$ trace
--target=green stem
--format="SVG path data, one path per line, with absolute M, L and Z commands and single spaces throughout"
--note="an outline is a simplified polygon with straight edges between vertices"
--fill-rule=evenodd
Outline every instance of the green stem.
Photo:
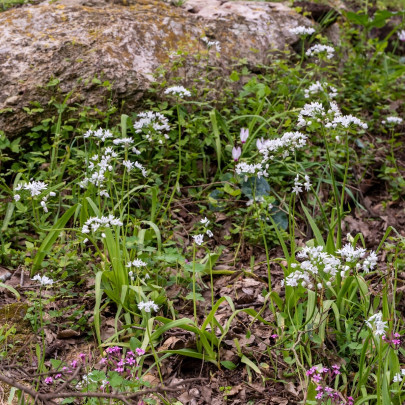
M 193 291 L 193 306 L 194 316 L 194 320 L 197 326 L 197 314 L 196 295 L 196 273 L 195 269 L 196 251 L 196 245 L 194 242 L 193 249 L 193 275 L 192 279 Z
M 179 182 L 181 174 L 182 164 L 182 160 L 181 155 L 182 151 L 181 146 L 181 128 L 180 111 L 180 107 L 178 103 L 177 104 L 178 128 L 178 171 L 175 185 L 172 192 L 165 210 L 162 216 L 163 217 L 169 209 L 175 193 L 177 188 L 179 188 Z
M 335 179 L 332 162 L 331 159 L 328 145 L 324 129 L 322 126 L 322 132 L 323 140 L 325 145 L 327 158 L 332 184 L 335 202 L 335 204 L 337 212 L 337 221 L 338 225 L 337 234 L 336 247 L 337 249 L 341 248 L 341 236 L 342 232 L 341 227 L 341 212 L 339 202 L 339 195 Z

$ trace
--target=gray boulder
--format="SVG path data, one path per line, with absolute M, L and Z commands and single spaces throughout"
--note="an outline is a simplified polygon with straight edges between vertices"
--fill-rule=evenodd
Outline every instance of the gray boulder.
M 156 0 L 120 1 L 111 2 L 99 0 L 60 0 L 43 2 L 39 4 L 12 9 L 0 14 L 0 129 L 12 138 L 38 123 L 43 118 L 55 113 L 55 108 L 48 102 L 53 96 L 60 100 L 68 93 L 72 91 L 68 103 L 72 105 L 76 103 L 89 106 L 105 107 L 107 98 L 113 97 L 114 103 L 124 101 L 127 111 L 135 109 L 153 81 L 158 80 L 153 74 L 159 66 L 165 65 L 168 69 L 176 63 L 176 52 L 182 50 L 189 55 L 203 54 L 224 76 L 238 59 L 244 58 L 252 65 L 269 63 L 269 51 L 284 49 L 299 39 L 288 30 L 298 25 L 310 25 L 309 21 L 287 7 L 277 3 L 207 0 L 188 0 L 182 8 L 173 6 L 166 2 Z M 192 79 L 202 74 L 200 68 L 184 66 L 175 73 L 184 77 L 182 85 L 191 85 Z M 221 50 L 219 54 L 213 45 L 209 50 L 202 37 L 208 37 L 210 41 L 220 41 Z M 111 88 L 99 84 L 106 81 L 111 84 Z

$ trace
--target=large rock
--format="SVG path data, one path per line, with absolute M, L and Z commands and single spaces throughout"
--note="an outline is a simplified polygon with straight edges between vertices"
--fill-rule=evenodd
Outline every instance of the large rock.
M 98 84 L 94 78 L 111 83 L 115 102 L 124 100 L 127 110 L 134 109 L 154 79 L 152 73 L 162 64 L 170 60 L 169 55 L 182 48 L 189 53 L 207 53 L 207 45 L 200 39 L 206 35 L 210 40 L 220 41 L 222 49 L 220 56 L 215 54 L 215 49 L 210 51 L 210 63 L 226 71 L 237 58 L 244 58 L 252 64 L 265 64 L 269 62 L 269 50 L 282 49 L 297 41 L 297 37 L 289 33 L 289 29 L 298 25 L 310 25 L 309 21 L 287 7 L 277 3 L 224 1 L 218 0 L 188 0 L 183 9 L 158 0 L 139 0 L 124 6 L 125 0 L 113 3 L 100 0 L 59 0 L 9 10 L 0 14 L 0 129 L 12 137 L 37 124 L 44 117 L 56 111 L 48 102 L 55 93 L 60 101 L 66 93 L 73 91 L 68 102 L 100 107 L 106 105 L 105 100 L 112 94 L 109 89 Z M 185 85 L 189 85 L 193 75 L 201 75 L 197 68 L 185 78 Z M 34 108 L 32 102 L 40 103 L 41 108 Z M 53 86 L 59 80 L 59 89 Z

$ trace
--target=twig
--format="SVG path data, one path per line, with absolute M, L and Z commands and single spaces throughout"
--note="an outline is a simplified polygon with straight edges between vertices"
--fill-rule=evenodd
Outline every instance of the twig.
M 171 387 L 158 386 L 154 388 L 142 390 L 134 393 L 124 393 L 120 394 L 116 393 L 88 392 L 87 393 L 75 392 L 59 392 L 60 389 L 52 393 L 47 393 L 47 394 L 34 391 L 32 388 L 23 385 L 0 374 L 0 381 L 5 383 L 20 390 L 34 398 L 35 404 L 38 400 L 45 404 L 55 402 L 51 399 L 60 398 L 68 398 L 72 397 L 81 398 L 91 397 L 95 398 L 116 399 L 121 401 L 125 404 L 131 405 L 127 400 L 154 393 L 175 392 L 181 390 L 180 386 L 197 381 L 205 380 L 205 378 L 193 378 L 181 381 L 170 386 Z M 65 386 L 70 381 L 66 381 L 61 388 Z M 80 367 L 76 370 L 75 375 L 79 371 Z

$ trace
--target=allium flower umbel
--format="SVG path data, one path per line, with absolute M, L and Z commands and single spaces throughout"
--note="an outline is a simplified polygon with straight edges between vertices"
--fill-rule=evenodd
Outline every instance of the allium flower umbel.
M 197 234 L 199 235 L 194 235 L 193 238 L 195 243 L 200 246 L 200 244 L 201 246 L 204 240 L 204 235 L 202 234 Z
M 183 98 L 187 96 L 188 97 L 192 96 L 191 95 L 191 92 L 182 86 L 173 86 L 168 88 L 167 88 L 164 93 L 176 96 Z
M 98 230 L 103 228 L 107 228 L 111 226 L 122 226 L 123 224 L 119 219 L 110 214 L 108 217 L 104 216 L 100 217 L 101 218 L 96 217 L 92 217 L 87 220 L 83 226 L 81 232 L 87 234 L 91 232 L 95 233 Z
M 38 281 L 42 286 L 51 285 L 55 282 L 47 276 L 41 276 L 37 274 L 30 280 L 34 281 Z
M 206 37 L 202 37 L 201 40 L 206 43 L 207 47 L 210 48 L 214 46 L 216 47 L 217 52 L 221 52 L 221 46 L 219 41 L 211 41 Z
M 152 301 L 147 301 L 145 302 L 141 301 L 138 305 L 138 309 L 142 311 L 143 310 L 148 313 L 152 312 L 152 311 L 156 312 L 159 310 L 159 306 Z
M 389 116 L 386 118 L 387 119 L 382 121 L 383 124 L 398 124 L 398 125 L 402 123 L 403 121 L 403 119 L 399 117 L 393 116 Z
M 385 329 L 389 328 L 388 327 L 386 321 L 382 321 L 382 314 L 383 313 L 379 312 L 378 313 L 373 315 L 365 322 L 368 327 L 373 330 L 375 336 L 380 336 L 385 334 Z
M 315 29 L 314 28 L 302 26 L 299 26 L 297 27 L 289 29 L 290 33 L 301 36 L 312 35 L 315 31 Z
M 164 139 L 169 139 L 169 137 L 166 133 L 170 131 L 170 127 L 168 119 L 162 114 L 158 112 L 147 111 L 139 113 L 137 117 L 138 119 L 134 124 L 134 128 L 136 133 L 144 133 L 146 139 L 150 142 L 156 138 L 161 145 Z M 138 154 L 136 151 L 133 152 Z
M 326 54 L 326 58 L 328 59 L 332 59 L 335 51 L 333 47 L 326 45 L 316 44 L 307 50 L 306 53 L 307 56 L 313 56 L 321 54 Z

